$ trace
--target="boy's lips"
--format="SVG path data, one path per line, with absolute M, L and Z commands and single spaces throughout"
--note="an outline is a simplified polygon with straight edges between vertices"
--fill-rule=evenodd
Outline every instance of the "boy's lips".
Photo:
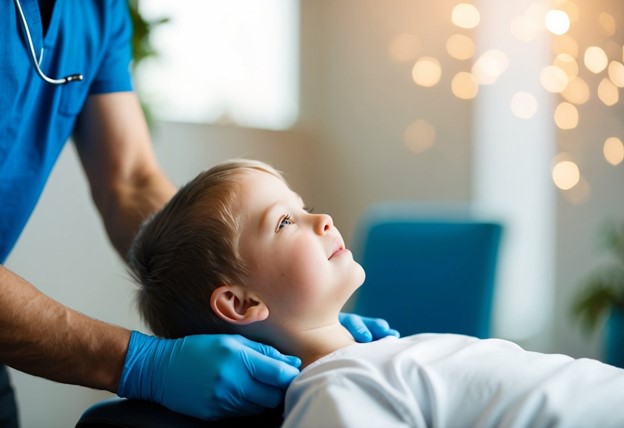
M 330 260 L 337 254 L 344 250 L 345 250 L 345 248 L 344 244 L 340 238 L 337 238 L 335 242 L 331 253 L 328 259 L 329 260 Z

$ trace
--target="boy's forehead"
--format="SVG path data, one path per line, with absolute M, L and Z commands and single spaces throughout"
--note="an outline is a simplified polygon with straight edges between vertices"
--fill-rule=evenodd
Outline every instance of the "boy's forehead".
M 262 211 L 269 207 L 281 204 L 286 205 L 292 205 L 293 201 L 303 206 L 303 198 L 288 186 L 284 179 L 268 172 L 257 170 L 251 170 L 244 181 L 242 196 L 244 200 Z M 250 207 L 241 206 L 244 211 L 249 211 Z

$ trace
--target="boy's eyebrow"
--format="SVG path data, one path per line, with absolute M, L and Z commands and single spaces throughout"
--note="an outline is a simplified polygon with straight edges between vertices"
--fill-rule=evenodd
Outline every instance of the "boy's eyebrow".
M 274 217 L 273 212 L 279 208 L 281 204 L 280 202 L 275 202 L 275 203 L 267 207 L 262 213 L 259 220 L 258 227 L 259 232 L 263 232 L 265 229 L 272 230 L 273 228 L 271 224 Z

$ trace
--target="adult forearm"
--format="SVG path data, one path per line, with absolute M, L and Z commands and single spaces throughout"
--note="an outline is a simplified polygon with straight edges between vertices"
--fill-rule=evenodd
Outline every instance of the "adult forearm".
M 143 220 L 164 206 L 171 198 L 177 189 L 163 174 L 155 173 L 145 177 L 138 177 L 112 187 L 106 196 L 94 195 L 94 200 L 104 222 L 109 238 L 117 251 L 124 260 L 132 240 Z
M 27 373 L 60 382 L 74 384 L 116 392 L 123 367 L 130 334 L 128 330 L 92 319 L 68 308 L 46 296 L 25 280 L 0 265 L 0 362 Z
M 110 93 L 90 96 L 77 122 L 74 137 L 79 155 L 89 182 L 93 199 L 100 213 L 111 241 L 120 255 L 125 259 L 127 250 L 141 222 L 152 213 L 162 207 L 175 193 L 176 189 L 160 168 L 155 155 L 139 101 L 134 93 Z

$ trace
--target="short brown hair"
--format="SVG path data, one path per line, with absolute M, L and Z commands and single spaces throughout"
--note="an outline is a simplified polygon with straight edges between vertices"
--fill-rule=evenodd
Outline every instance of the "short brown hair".
M 201 173 L 180 189 L 164 207 L 144 223 L 135 238 L 129 252 L 128 261 L 131 276 L 140 286 L 137 296 L 138 308 L 144 320 L 156 335 L 173 338 L 194 334 L 233 333 L 231 326 L 215 316 L 210 307 L 210 297 L 213 290 L 222 285 L 233 284 L 245 285 L 246 267 L 238 251 L 241 216 L 234 210 L 240 187 L 240 173 L 251 170 L 257 170 L 271 174 L 283 180 L 283 176 L 271 166 L 259 161 L 240 159 L 225 162 Z

